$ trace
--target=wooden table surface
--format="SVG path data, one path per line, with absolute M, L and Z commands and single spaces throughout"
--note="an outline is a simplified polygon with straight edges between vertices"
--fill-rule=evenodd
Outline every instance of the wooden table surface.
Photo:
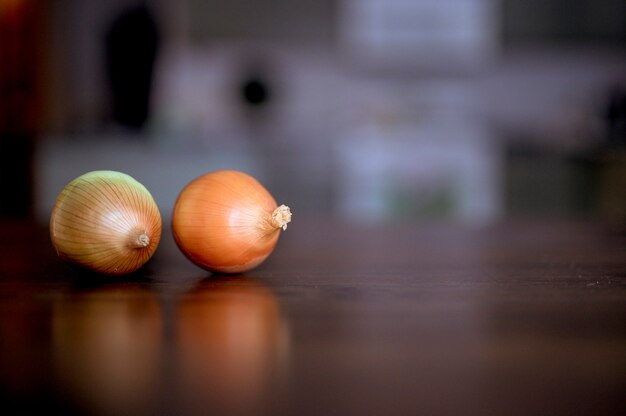
M 267 263 L 245 275 L 215 277 L 189 263 L 178 251 L 167 231 L 154 258 L 140 272 L 121 278 L 108 278 L 70 269 L 55 258 L 44 227 L 6 221 L 0 222 L 0 405 L 22 415 L 41 408 L 72 414 L 107 415 L 467 415 L 626 415 L 626 235 L 596 224 L 555 222 L 517 222 L 476 229 L 451 225 L 400 224 L 383 226 L 359 226 L 296 216 Z

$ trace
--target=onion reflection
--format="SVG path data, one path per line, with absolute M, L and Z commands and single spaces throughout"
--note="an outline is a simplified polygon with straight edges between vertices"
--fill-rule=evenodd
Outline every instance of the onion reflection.
M 97 414 L 140 414 L 149 409 L 159 383 L 161 334 L 161 321 L 158 301 L 152 293 L 138 285 L 116 285 L 86 292 L 64 295 L 54 301 L 52 326 L 53 336 L 53 356 L 57 379 L 64 396 L 72 400 L 73 405 Z
M 44 352 L 50 341 L 49 325 L 45 319 L 41 319 L 48 311 L 48 305 L 35 299 L 36 292 L 31 284 L 12 283 L 4 288 L 3 296 L 0 306 L 0 402 L 4 404 L 7 398 L 17 401 L 33 396 L 39 384 L 46 381 L 48 365 Z
M 196 410 L 203 410 L 229 414 L 260 413 L 269 406 L 273 390 L 280 382 L 287 352 L 288 340 L 286 326 L 281 316 L 276 299 L 270 291 L 249 278 L 234 277 L 232 278 L 207 279 L 183 297 L 177 308 L 177 333 L 180 377 L 183 397 Z

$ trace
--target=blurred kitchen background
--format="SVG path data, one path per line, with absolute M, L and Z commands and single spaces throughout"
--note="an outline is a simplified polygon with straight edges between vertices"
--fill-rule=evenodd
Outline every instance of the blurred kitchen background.
M 626 0 L 155 0 L 0 0 L 0 212 L 6 217 L 33 218 L 46 224 L 54 199 L 67 182 L 88 170 L 105 169 L 122 170 L 147 185 L 167 221 L 179 190 L 194 177 L 211 170 L 226 168 L 247 171 L 264 183 L 280 203 L 289 204 L 296 215 L 326 216 L 365 222 L 450 220 L 478 226 L 509 218 L 584 218 L 626 225 Z

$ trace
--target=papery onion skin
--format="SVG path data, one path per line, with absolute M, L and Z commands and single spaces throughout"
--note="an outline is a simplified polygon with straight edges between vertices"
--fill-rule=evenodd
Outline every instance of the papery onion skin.
M 161 217 L 157 206 L 148 190 L 140 183 L 125 173 L 113 171 L 92 171 L 78 177 L 69 183 L 58 196 L 51 213 L 50 224 L 50 235 L 54 248 L 61 259 L 99 273 L 111 275 L 119 275 L 133 272 L 146 263 L 153 255 L 158 245 L 161 234 Z
M 272 196 L 254 177 L 242 172 L 231 170 L 221 170 L 205 174 L 193 180 L 180 192 L 174 207 L 172 219 L 172 231 L 177 245 L 187 258 L 200 267 L 213 272 L 224 273 L 241 273 L 252 269 L 260 264 L 271 254 L 278 240 L 281 231 L 291 219 L 290 209 L 282 204 L 279 208 Z

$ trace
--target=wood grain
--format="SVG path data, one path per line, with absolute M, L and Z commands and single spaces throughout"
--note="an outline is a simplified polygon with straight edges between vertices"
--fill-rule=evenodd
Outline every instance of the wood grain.
M 46 241 L 46 229 L 28 224 L 2 223 L 2 235 L 12 235 L 11 244 L 3 237 L 0 263 L 0 392 L 5 404 L 27 410 L 41 403 L 71 414 L 198 414 L 309 415 L 342 414 L 389 415 L 440 414 L 519 415 L 624 414 L 626 400 L 626 235 L 591 222 L 509 222 L 481 229 L 448 224 L 390 224 L 382 226 L 344 224 L 324 219 L 295 218 L 266 264 L 244 276 L 213 276 L 187 262 L 166 232 L 154 258 L 137 274 L 111 279 L 71 269 L 58 262 Z

